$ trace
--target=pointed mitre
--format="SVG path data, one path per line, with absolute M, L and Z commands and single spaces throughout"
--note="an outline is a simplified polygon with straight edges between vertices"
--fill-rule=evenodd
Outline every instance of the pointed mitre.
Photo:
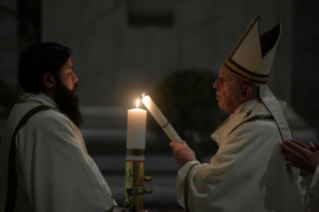
M 260 16 L 257 16 L 252 22 L 247 29 L 235 47 L 230 54 L 226 59 L 222 65 L 229 71 L 243 79 L 260 84 L 264 84 L 267 83 L 268 78 L 275 53 L 280 34 L 280 24 L 276 25 L 273 29 L 259 36 L 259 22 Z

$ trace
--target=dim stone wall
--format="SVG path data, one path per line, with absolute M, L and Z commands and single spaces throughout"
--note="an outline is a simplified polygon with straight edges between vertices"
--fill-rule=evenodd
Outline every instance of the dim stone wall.
M 239 0 L 234 1 L 204 0 L 137 0 L 133 1 L 125 0 L 90 1 L 78 0 L 68 0 L 62 1 L 42 0 L 42 41 L 50 41 L 57 42 L 73 49 L 72 59 L 75 73 L 79 76 L 79 96 L 83 107 L 95 106 L 108 107 L 118 106 L 129 107 L 144 92 L 150 92 L 157 82 L 176 71 L 189 68 L 207 69 L 217 73 L 225 59 L 255 16 L 261 14 L 260 29 L 261 33 L 268 30 L 280 21 L 282 22 L 282 33 L 269 82 L 269 86 L 277 97 L 290 103 L 292 53 L 291 48 L 292 9 L 288 0 L 280 1 L 273 0 L 267 1 Z M 148 13 L 144 11 L 152 11 Z
M 17 86 L 18 82 L 17 78 L 17 74 L 18 62 L 17 64 L 18 56 L 18 27 L 17 6 L 17 2 L 14 0 L 0 0 L 0 80 L 4 82 L 8 85 Z

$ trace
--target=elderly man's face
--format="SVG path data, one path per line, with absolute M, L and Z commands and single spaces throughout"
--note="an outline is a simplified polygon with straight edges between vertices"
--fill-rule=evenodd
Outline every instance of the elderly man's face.
M 220 70 L 218 79 L 217 79 L 213 85 L 213 86 L 216 90 L 216 99 L 217 97 L 219 107 L 225 111 L 229 113 L 233 113 L 240 105 L 243 102 L 239 100 L 241 95 L 242 95 L 243 89 L 239 82 L 235 79 L 236 76 L 232 74 L 228 71 L 222 66 Z

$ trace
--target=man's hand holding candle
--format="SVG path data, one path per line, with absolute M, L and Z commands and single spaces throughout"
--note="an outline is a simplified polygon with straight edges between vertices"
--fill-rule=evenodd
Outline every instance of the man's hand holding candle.
M 189 161 L 193 160 L 197 160 L 194 151 L 190 148 L 189 147 L 186 142 L 179 143 L 172 141 L 171 141 L 169 145 L 171 146 L 175 160 L 180 164 L 183 165 Z
M 189 161 L 192 160 L 196 160 L 196 157 L 194 151 L 190 148 L 188 146 L 179 136 L 163 114 L 149 96 L 146 96 L 143 94 L 142 102 L 158 123 L 162 128 L 166 134 L 170 139 L 171 140 L 170 145 L 172 148 L 175 159 L 179 164 L 183 165 Z

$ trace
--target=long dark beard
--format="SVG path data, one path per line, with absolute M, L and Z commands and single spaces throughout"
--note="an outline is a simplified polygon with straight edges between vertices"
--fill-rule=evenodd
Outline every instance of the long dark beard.
M 70 90 L 63 85 L 59 80 L 57 83 L 57 87 L 56 91 L 55 100 L 58 105 L 61 112 L 64 113 L 69 116 L 69 118 L 73 121 L 76 126 L 80 125 L 82 121 L 82 117 L 79 108 L 78 103 L 79 105 L 79 99 L 77 95 L 77 89 L 78 85 L 74 83 L 74 87 L 73 90 Z

